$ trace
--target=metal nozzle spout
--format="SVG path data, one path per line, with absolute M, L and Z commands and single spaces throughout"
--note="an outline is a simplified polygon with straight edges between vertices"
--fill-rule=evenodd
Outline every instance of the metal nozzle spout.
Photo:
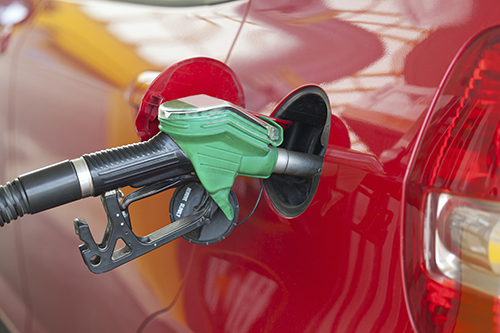
M 323 157 L 321 156 L 310 154 L 292 151 L 287 150 L 282 148 L 278 148 L 278 156 L 274 173 L 291 175 L 303 177 L 311 178 L 315 175 L 321 172 L 323 163 Z

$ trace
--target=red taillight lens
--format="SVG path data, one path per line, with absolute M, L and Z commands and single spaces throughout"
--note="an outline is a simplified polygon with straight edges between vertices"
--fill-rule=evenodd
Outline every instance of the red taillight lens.
M 434 103 L 407 177 L 403 233 L 404 270 L 408 304 L 413 322 L 420 332 L 488 332 L 497 331 L 500 315 L 500 129 L 500 26 L 488 30 L 474 38 L 461 52 L 450 70 Z

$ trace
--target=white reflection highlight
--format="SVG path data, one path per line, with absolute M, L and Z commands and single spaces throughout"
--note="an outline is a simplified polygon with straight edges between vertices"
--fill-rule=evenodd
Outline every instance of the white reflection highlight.
M 0 5 L 0 25 L 5 26 L 11 26 L 21 22 L 28 16 L 29 12 L 28 8 L 22 4 L 17 1 L 13 1 L 5 7 Z
M 125 44 L 133 46 L 138 55 L 151 64 L 160 67 L 166 67 L 182 59 L 198 56 L 204 56 L 222 60 L 226 58 L 238 30 L 241 24 L 240 15 L 233 11 L 245 2 L 231 2 L 208 6 L 190 7 L 155 7 L 155 12 L 151 12 L 151 6 L 121 3 L 108 3 L 89 1 L 81 8 L 88 16 L 106 25 L 107 31 Z

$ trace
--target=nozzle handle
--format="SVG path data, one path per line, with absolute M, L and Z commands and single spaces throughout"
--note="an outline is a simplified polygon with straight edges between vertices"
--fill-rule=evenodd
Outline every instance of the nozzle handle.
M 0 187 L 0 226 L 26 214 L 33 214 L 90 196 L 98 196 L 108 191 L 128 186 L 139 187 L 162 180 L 186 174 L 194 170 L 190 161 L 177 144 L 166 133 L 160 133 L 148 141 L 92 153 L 70 161 L 64 161 L 20 176 L 12 182 Z
M 113 148 L 81 156 L 87 166 L 91 176 L 93 189 L 92 190 L 92 196 L 98 196 L 108 191 L 128 186 L 139 187 L 153 183 L 162 180 L 186 174 L 194 170 L 192 164 L 186 155 L 170 136 L 164 133 L 160 133 L 151 139 L 144 142 Z M 80 178 L 85 179 L 84 170 Z

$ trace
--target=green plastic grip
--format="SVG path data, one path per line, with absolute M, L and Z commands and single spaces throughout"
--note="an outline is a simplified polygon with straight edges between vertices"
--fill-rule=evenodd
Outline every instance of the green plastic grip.
M 263 117 L 256 117 L 247 111 L 228 102 L 205 95 L 197 95 L 163 103 L 159 108 L 159 127 L 161 131 L 170 135 L 188 156 L 202 184 L 230 221 L 234 218 L 234 213 L 228 199 L 230 190 L 237 175 L 261 178 L 268 178 L 272 173 L 276 165 L 278 154 L 277 147 L 283 142 L 283 129 L 273 121 Z

